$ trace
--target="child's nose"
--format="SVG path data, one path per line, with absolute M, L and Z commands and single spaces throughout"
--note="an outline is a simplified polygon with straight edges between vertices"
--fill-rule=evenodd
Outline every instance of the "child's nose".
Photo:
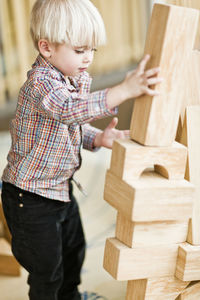
M 84 59 L 84 63 L 90 63 L 92 61 L 93 55 L 92 51 L 89 51 L 85 53 Z

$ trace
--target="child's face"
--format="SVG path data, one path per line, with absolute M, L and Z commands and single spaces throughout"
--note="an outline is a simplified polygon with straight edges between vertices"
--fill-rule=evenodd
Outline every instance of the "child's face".
M 85 46 L 81 47 L 74 47 L 64 44 L 60 45 L 54 46 L 52 48 L 51 56 L 49 59 L 50 63 L 54 66 L 66 76 L 74 76 L 79 74 L 87 69 L 91 63 L 92 63 L 95 49 L 93 48 L 89 48 Z

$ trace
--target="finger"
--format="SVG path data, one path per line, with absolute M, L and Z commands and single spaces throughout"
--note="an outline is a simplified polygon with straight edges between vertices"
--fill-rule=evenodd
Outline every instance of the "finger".
M 145 72 L 146 77 L 151 77 L 158 74 L 160 72 L 160 68 L 158 67 L 154 68 L 153 68 L 146 71 Z
M 106 128 L 107 129 L 113 129 L 117 126 L 118 122 L 118 118 L 116 117 L 115 116 Z
M 146 65 L 150 58 L 150 55 L 148 54 L 146 55 L 145 56 L 139 64 L 138 67 L 138 73 L 140 74 L 144 73 L 144 72 Z
M 149 85 L 154 85 L 162 82 L 163 80 L 163 78 L 159 77 L 160 78 L 152 77 L 154 78 L 150 78 L 146 80 L 148 86 Z
M 157 90 L 152 89 L 148 88 L 145 88 L 144 91 L 145 94 L 151 96 L 156 96 L 160 94 Z

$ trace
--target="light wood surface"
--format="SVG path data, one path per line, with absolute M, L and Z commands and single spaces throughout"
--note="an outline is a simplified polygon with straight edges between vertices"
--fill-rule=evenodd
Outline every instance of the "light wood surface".
M 186 162 L 187 158 L 187 148 L 182 145 L 182 144 L 175 142 L 169 147 L 153 147 L 143 146 L 129 139 L 120 140 L 115 140 L 112 149 L 111 165 L 110 168 L 111 172 L 125 180 L 138 179 L 144 170 L 150 167 L 155 166 L 155 171 L 158 173 L 171 180 L 176 179 L 184 179 Z
M 176 296 L 180 294 L 185 287 L 190 283 L 181 281 L 173 276 L 171 277 L 167 277 L 155 278 L 138 280 L 132 281 L 128 281 L 127 290 L 126 300 L 174 300 Z
M 106 242 L 104 254 L 104 267 L 107 272 L 117 280 L 135 280 L 153 277 L 174 276 L 175 271 L 176 267 L 176 263 L 179 244 L 161 245 L 151 246 L 130 248 L 114 238 L 109 238 Z
M 200 104 L 200 93 L 199 84 L 198 84 L 200 80 L 200 52 L 199 54 L 200 46 L 200 18 L 199 20 L 198 27 L 196 31 L 196 35 L 193 47 L 190 56 L 184 64 L 183 76 L 182 89 L 184 89 L 184 97 L 182 98 L 181 119 L 183 125 L 183 123 L 185 113 L 185 109 L 186 107 L 191 105 Z M 164 0 L 163 3 L 176 5 L 184 7 L 193 8 L 199 10 L 200 8 L 200 1 L 198 0 Z
M 185 242 L 187 238 L 188 226 L 188 221 L 169 221 L 155 222 L 157 221 L 151 222 L 132 222 L 119 212 L 117 216 L 116 229 L 116 233 L 115 231 L 116 238 L 126 245 L 133 248 L 133 247 L 164 244 L 167 245 L 169 244 Z
M 176 273 L 176 277 L 184 281 L 191 281 L 200 280 L 200 246 L 195 246 L 188 243 L 184 243 L 179 246 L 178 253 L 177 262 Z
M 1 199 L 0 197 L 0 222 L 4 223 L 3 224 L 3 231 L 4 237 L 10 244 L 11 242 L 11 235 L 8 227 L 5 218 L 3 211 Z
M 10 245 L 4 238 L 0 238 L 0 274 L 5 275 L 19 276 L 20 274 L 20 267 L 18 263 L 14 257 L 13 256 L 11 250 Z
M 161 68 L 160 76 L 165 78 L 163 82 L 154 88 L 161 93 L 157 96 L 152 97 L 148 96 L 143 96 L 136 99 L 133 111 L 131 125 L 131 138 L 141 144 L 153 146 L 167 146 L 171 145 L 175 138 L 178 121 L 184 95 L 184 87 L 186 84 L 183 78 L 185 64 L 192 51 L 196 36 L 196 32 L 198 27 L 199 15 L 199 11 L 182 7 L 155 4 L 153 11 L 145 48 L 145 53 L 149 53 L 151 56 L 147 69 L 151 67 L 160 66 Z
M 188 106 L 186 109 L 185 119 L 182 131 L 182 135 L 180 141 L 188 147 L 188 156 L 186 174 L 186 179 L 193 183 L 195 187 L 195 193 L 194 200 L 193 213 L 191 221 L 189 225 L 188 238 L 188 242 L 195 245 L 200 245 L 200 154 L 199 156 L 200 150 L 200 105 L 196 105 L 192 106 Z
M 124 181 L 120 179 L 109 171 L 107 171 L 104 192 L 104 199 L 111 205 L 123 214 L 130 220 L 140 222 L 146 221 L 183 220 L 188 220 L 192 214 L 194 188 L 192 184 L 185 180 L 169 180 L 154 172 L 146 172 L 141 176 L 140 180 Z
M 194 282 L 186 288 L 176 300 L 199 300 L 200 298 L 200 282 Z

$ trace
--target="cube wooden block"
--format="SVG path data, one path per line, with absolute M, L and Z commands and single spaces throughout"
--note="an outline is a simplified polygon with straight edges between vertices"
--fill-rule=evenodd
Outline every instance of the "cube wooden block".
M 188 229 L 188 221 L 165 221 L 143 222 L 133 222 L 126 218 L 126 216 L 118 213 L 117 217 L 116 230 L 115 234 L 117 239 L 124 243 L 126 245 L 132 248 L 133 247 L 164 244 L 166 245 L 176 243 L 181 243 L 186 241 Z
M 182 100 L 185 96 L 185 87 L 188 83 L 185 80 L 185 68 L 194 46 L 197 32 L 199 17 L 199 11 L 183 7 L 155 4 L 154 7 L 146 41 L 145 52 L 151 55 L 151 59 L 146 69 L 158 66 L 161 68 L 160 76 L 163 76 L 164 80 L 161 84 L 156 85 L 155 89 L 159 91 L 159 95 L 153 97 L 145 95 L 136 99 L 134 103 L 131 125 L 131 139 L 145 145 L 156 146 L 168 146 L 172 144 L 175 138 L 179 115 L 182 104 Z M 196 81 L 193 76 L 191 81 Z
M 200 246 L 194 246 L 187 243 L 184 243 L 179 246 L 178 253 L 177 261 L 176 274 L 175 274 L 178 279 L 185 281 L 191 281 L 200 280 Z
M 154 277 L 173 276 L 175 272 L 178 249 L 179 244 L 162 245 L 131 248 L 128 247 L 115 238 L 110 238 L 106 240 L 104 256 L 104 267 L 107 272 L 117 280 L 134 280 Z
M 135 222 L 173 220 L 188 220 L 192 214 L 192 209 L 194 189 L 193 185 L 185 180 L 169 180 L 154 172 L 145 172 L 139 180 L 125 181 L 116 176 L 109 171 L 107 171 L 104 192 L 104 199 L 129 219 Z
M 187 158 L 187 148 L 179 143 L 175 142 L 169 147 L 154 147 L 144 146 L 137 143 L 131 140 L 127 139 L 119 140 L 114 141 L 112 151 L 111 163 L 110 170 L 117 176 L 124 180 L 138 179 L 144 170 L 147 168 L 154 166 L 156 172 L 171 180 L 176 179 L 184 179 L 186 162 Z
M 179 296 L 179 297 L 175 299 L 178 300 L 199 300 L 200 298 L 200 282 L 192 282 Z
M 3 238 L 0 238 L 0 274 L 4 275 L 19 276 L 20 274 L 20 266 L 19 264 L 13 256 L 11 250 L 10 244 Z
M 137 280 L 132 281 L 128 281 L 127 289 L 126 300 L 174 300 L 184 289 L 189 283 L 190 282 L 184 282 L 180 280 L 173 276 L 169 277 L 154 278 Z

